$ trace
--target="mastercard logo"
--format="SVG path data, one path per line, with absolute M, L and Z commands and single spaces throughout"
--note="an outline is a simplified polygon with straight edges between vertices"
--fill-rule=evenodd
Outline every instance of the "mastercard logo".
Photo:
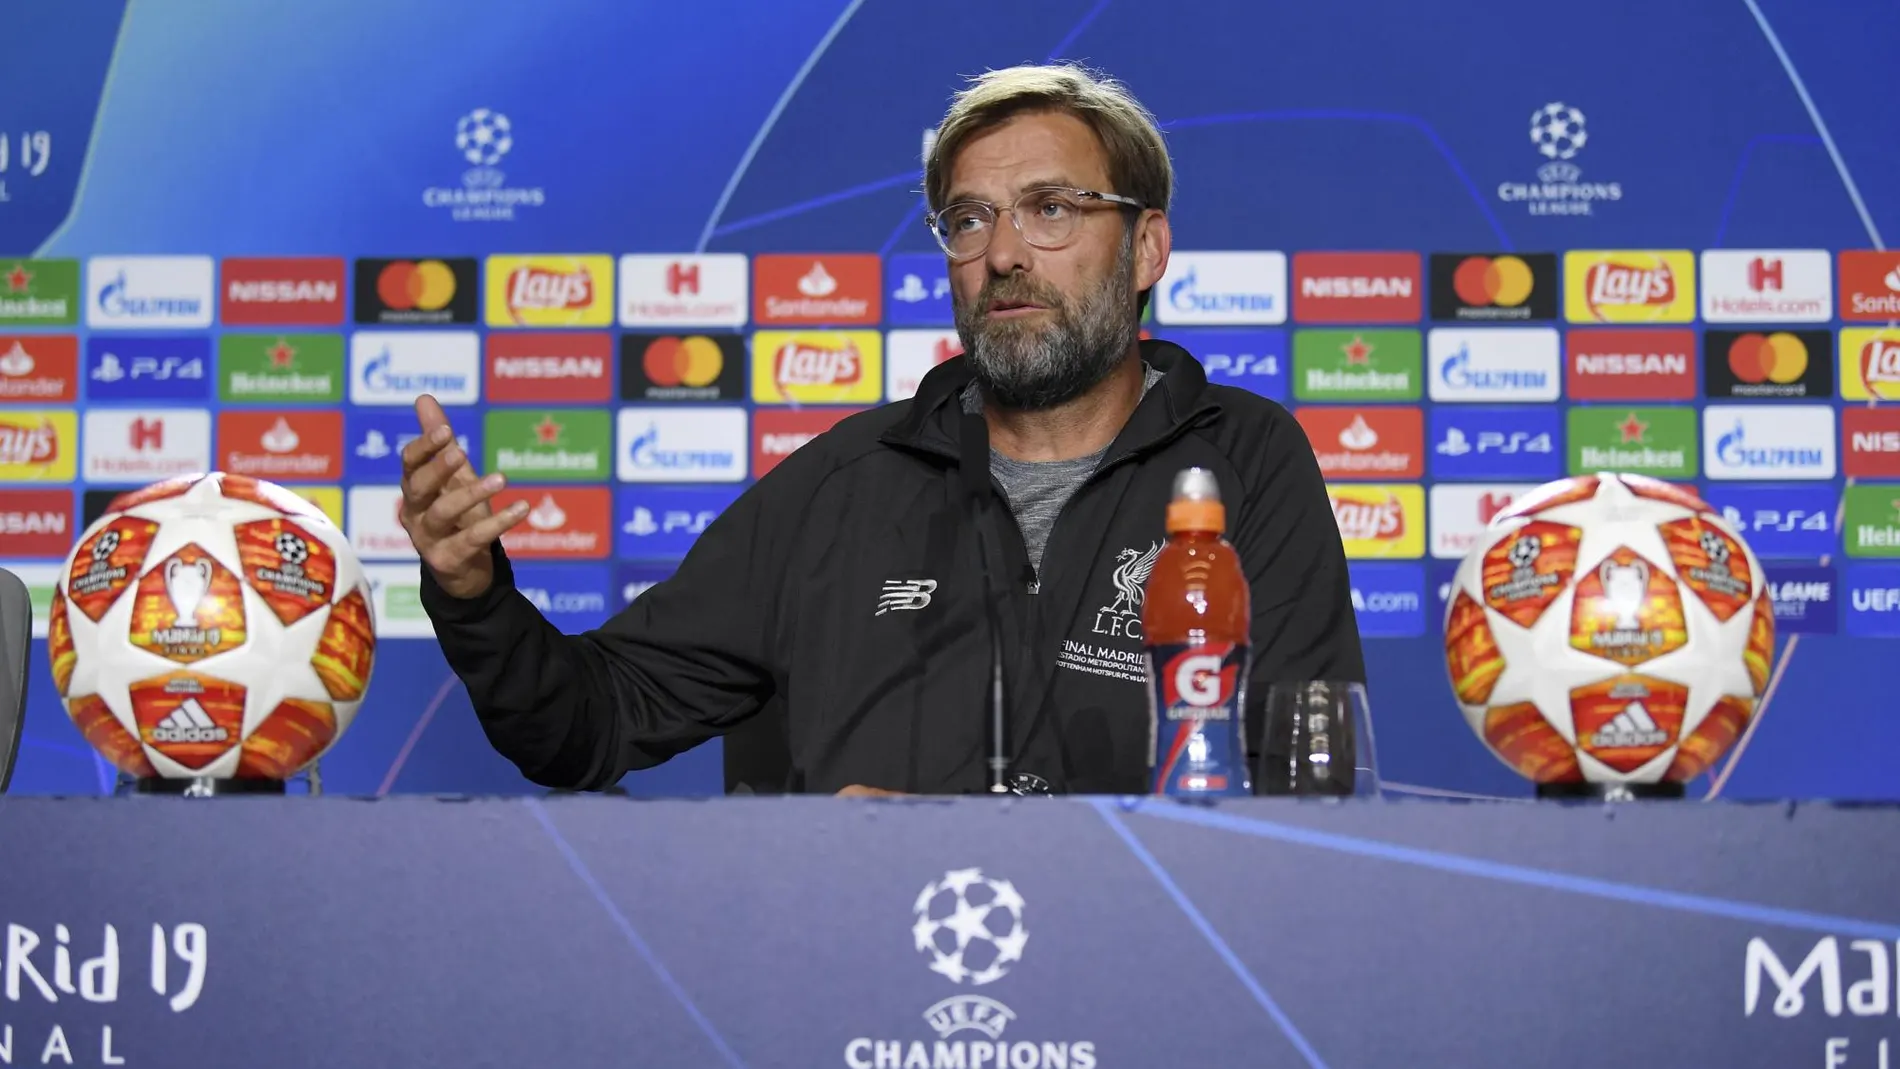
M 445 308 L 455 295 L 456 285 L 454 274 L 446 264 L 437 260 L 393 261 L 379 272 L 376 288 L 379 299 L 391 310 L 406 311 L 410 310 L 433 311 Z
M 717 343 L 705 336 L 669 337 L 656 338 L 646 350 L 642 360 L 644 373 L 655 386 L 670 387 L 703 387 L 712 384 L 723 369 L 723 358 Z
M 1808 367 L 1807 347 L 1794 335 L 1783 331 L 1770 334 L 1748 333 L 1740 335 L 1730 345 L 1727 357 L 1729 368 L 1739 381 L 1754 384 L 1766 381 L 1781 384 L 1792 383 L 1801 377 Z
M 1509 255 L 1496 257 L 1472 256 L 1460 263 L 1453 276 L 1454 289 L 1462 303 L 1475 307 L 1496 306 L 1511 307 L 1521 305 L 1530 295 L 1535 284 L 1532 269 L 1520 258 Z

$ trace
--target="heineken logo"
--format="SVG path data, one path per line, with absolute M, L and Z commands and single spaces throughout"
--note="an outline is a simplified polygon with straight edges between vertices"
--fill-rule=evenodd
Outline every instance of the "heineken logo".
M 1889 485 L 1855 485 L 1846 487 L 1843 505 L 1843 530 L 1846 554 L 1852 557 L 1900 557 L 1900 489 Z
M 499 410 L 488 412 L 485 425 L 488 468 L 520 478 L 570 480 L 603 480 L 609 477 L 611 464 L 611 431 L 609 414 L 603 410 L 564 410 L 556 412 L 514 411 Z
M 229 402 L 271 401 L 334 402 L 342 400 L 344 384 L 344 353 L 342 336 L 334 334 L 224 334 L 220 339 L 221 399 Z
M 0 325 L 68 325 L 76 323 L 78 318 L 79 267 L 77 260 L 0 260 Z
M 1294 335 L 1294 390 L 1296 398 L 1303 401 L 1351 400 L 1416 400 L 1421 396 L 1422 354 L 1418 330 L 1307 330 Z
M 1669 478 L 1690 478 L 1697 474 L 1697 455 L 1695 447 L 1695 413 L 1685 408 L 1575 408 L 1569 412 L 1570 473 L 1587 474 L 1604 470 L 1624 471 Z

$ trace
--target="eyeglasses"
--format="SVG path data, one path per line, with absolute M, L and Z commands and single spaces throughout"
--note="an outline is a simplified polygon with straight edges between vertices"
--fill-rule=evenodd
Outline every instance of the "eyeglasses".
M 1062 187 L 1045 187 L 1026 191 L 1011 205 L 1001 207 L 991 202 L 970 200 L 955 202 L 925 216 L 925 220 L 941 247 L 953 261 L 966 261 L 984 254 L 991 244 L 1000 212 L 1008 211 L 1018 231 L 1030 245 L 1045 249 L 1059 248 L 1074 236 L 1085 209 L 1112 204 L 1140 210 L 1146 205 L 1130 197 L 1088 190 Z

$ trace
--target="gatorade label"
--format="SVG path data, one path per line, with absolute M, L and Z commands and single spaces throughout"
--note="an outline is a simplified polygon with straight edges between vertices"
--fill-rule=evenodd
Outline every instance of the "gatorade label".
M 1151 790 L 1153 794 L 1190 797 L 1247 796 L 1252 792 L 1245 756 L 1243 704 L 1250 649 L 1247 645 L 1230 643 L 1155 645 L 1146 649 L 1151 719 Z

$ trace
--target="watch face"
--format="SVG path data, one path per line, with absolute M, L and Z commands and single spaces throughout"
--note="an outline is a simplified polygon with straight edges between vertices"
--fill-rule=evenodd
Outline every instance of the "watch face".
M 1019 772 L 1010 774 L 1008 781 L 1009 793 L 1018 796 L 1052 795 L 1053 791 L 1047 780 L 1033 774 Z

